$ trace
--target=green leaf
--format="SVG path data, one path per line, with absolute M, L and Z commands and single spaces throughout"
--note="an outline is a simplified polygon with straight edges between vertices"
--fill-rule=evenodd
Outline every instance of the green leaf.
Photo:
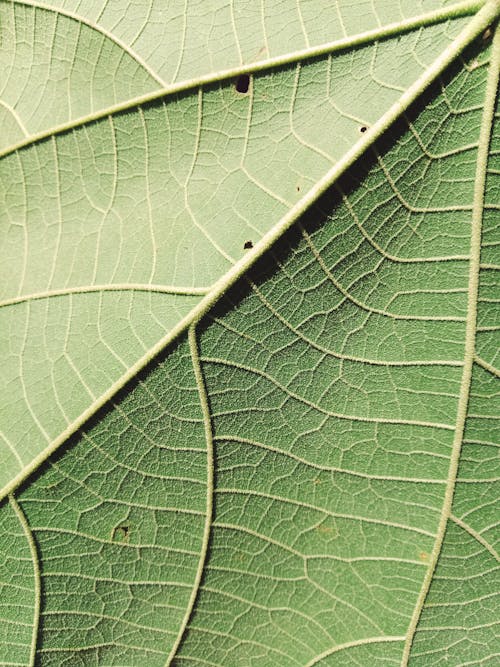
M 0 665 L 221 666 L 494 665 L 498 655 L 498 414 L 498 213 L 500 206 L 500 115 L 497 92 L 500 56 L 499 2 L 399 2 L 371 2 L 195 3 L 72 3 L 0 2 L 2 82 L 0 180 L 3 307 L 0 312 L 4 356 L 0 410 L 0 527 Z

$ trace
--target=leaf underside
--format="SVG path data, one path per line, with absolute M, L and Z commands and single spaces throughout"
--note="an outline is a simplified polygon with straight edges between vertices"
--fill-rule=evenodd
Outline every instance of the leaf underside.
M 245 33 L 245 11 L 235 12 L 242 62 L 263 60 L 263 71 L 251 74 L 248 93 L 237 92 L 234 78 L 190 85 L 188 81 L 239 62 L 222 36 L 226 7 L 206 31 L 211 63 L 188 45 L 206 23 L 193 6 L 192 23 L 161 22 L 155 2 L 148 18 L 121 19 L 113 1 L 98 19 L 89 1 L 78 10 L 85 21 L 47 7 L 2 1 L 0 12 L 20 48 L 0 53 L 11 60 L 11 75 L 1 95 L 5 117 L 0 185 L 3 254 L 1 328 L 6 355 L 0 412 L 3 502 L 0 506 L 0 665 L 285 667 L 495 665 L 498 660 L 499 577 L 498 556 L 499 398 L 498 261 L 500 183 L 499 30 L 483 31 L 399 117 L 371 139 L 369 134 L 474 19 L 465 13 L 323 54 L 267 69 L 266 59 L 387 25 L 381 3 L 367 3 L 366 23 L 347 22 L 347 2 L 335 13 L 312 2 L 300 2 L 305 42 L 298 42 L 290 8 L 268 19 L 278 37 L 257 56 L 261 36 Z M 168 59 L 150 47 L 159 24 L 185 37 L 167 48 L 186 59 Z M 325 190 L 317 184 L 359 144 L 364 150 Z M 112 106 L 185 80 L 185 89 L 120 108 Z M 65 41 L 72 74 L 57 75 L 55 54 Z M 299 214 L 272 245 L 265 240 L 295 206 Z M 414 3 L 402 18 L 437 9 L 437 3 Z M 53 42 L 25 41 L 31 30 L 50 33 Z M 14 74 L 30 56 L 35 64 L 16 85 Z M 32 97 L 41 78 L 45 88 L 39 103 Z M 68 105 L 57 104 L 69 80 Z M 117 84 L 102 84 L 113 70 Z M 248 266 L 224 282 L 246 260 Z

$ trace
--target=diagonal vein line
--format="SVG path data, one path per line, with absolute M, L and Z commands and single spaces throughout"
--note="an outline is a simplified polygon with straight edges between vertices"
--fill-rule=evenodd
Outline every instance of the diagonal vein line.
M 202 287 L 190 287 L 171 285 L 132 283 L 84 285 L 80 286 L 56 289 L 9 298 L 0 302 L 0 307 L 5 307 L 25 302 L 44 299 L 48 299 L 61 296 L 67 296 L 71 294 L 84 294 L 109 291 L 110 292 L 138 292 L 161 293 L 179 296 L 202 296 L 208 293 L 210 288 Z
M 184 637 L 200 591 L 200 587 L 208 554 L 208 549 L 213 517 L 214 464 L 214 449 L 211 420 L 207 394 L 201 364 L 196 335 L 196 328 L 194 324 L 189 327 L 188 337 L 191 356 L 203 416 L 207 451 L 207 494 L 205 522 L 201 548 L 199 562 L 188 605 L 177 636 L 166 662 L 165 667 L 169 666 L 175 658 L 176 653 Z
M 476 531 L 468 524 L 452 514 L 450 516 L 450 520 L 457 524 L 460 528 L 466 532 L 482 546 L 500 563 L 500 555 L 487 540 L 484 539 L 481 534 Z
M 154 71 L 144 59 L 125 42 L 106 29 L 104 26 L 94 23 L 83 16 L 69 10 L 58 7 L 36 0 L 11 0 L 16 4 L 44 10 L 50 12 L 58 14 L 74 20 L 86 26 L 99 33 L 112 42 L 126 53 L 139 65 L 143 68 L 156 83 L 164 87 L 168 84 Z
M 255 263 L 317 200 L 350 167 L 362 156 L 365 152 L 408 108 L 435 79 L 462 53 L 464 49 L 494 21 L 500 13 L 500 7 L 497 0 L 490 0 L 471 20 L 462 31 L 426 70 L 401 96 L 390 108 L 358 141 L 280 220 L 238 261 L 213 286 L 209 293 L 156 344 L 117 381 L 55 439 L 31 461 L 29 465 L 0 490 L 0 499 L 11 492 L 39 466 L 52 453 L 75 432 L 101 407 L 132 378 L 153 359 L 192 325 L 200 321 L 234 283 L 244 275 Z
M 447 524 L 450 518 L 461 450 L 465 427 L 471 384 L 475 351 L 481 246 L 481 237 L 488 157 L 494 114 L 500 67 L 500 25 L 494 37 L 490 66 L 485 90 L 484 107 L 480 130 L 472 214 L 468 304 L 465 337 L 465 345 L 464 366 L 457 411 L 457 417 L 446 491 L 435 543 L 429 564 L 409 627 L 402 660 L 401 667 L 407 667 L 409 661 L 412 644 L 438 562 L 444 540 Z M 492 4 L 498 15 L 500 3 L 496 0 Z
M 385 635 L 378 637 L 370 637 L 337 645 L 329 649 L 318 655 L 306 664 L 305 667 L 312 667 L 333 654 L 352 648 L 359 646 L 365 646 L 371 644 L 393 642 L 403 642 L 405 638 L 400 636 L 386 636 Z
M 359 33 L 355 35 L 282 55 L 199 76 L 192 79 L 168 85 L 160 89 L 117 104 L 60 125 L 47 131 L 43 131 L 0 152 L 0 157 L 53 135 L 58 134 L 132 108 L 147 103 L 181 92 L 194 90 L 201 86 L 234 78 L 244 73 L 258 73 L 324 55 L 374 42 L 421 28 L 464 16 L 470 15 L 479 10 L 478 15 L 482 12 L 481 8 L 485 4 L 485 0 L 467 0 L 444 9 L 440 9 L 412 18 L 389 24 L 383 27 Z M 23 4 L 36 6 L 36 3 L 25 0 L 14 0 Z M 138 61 L 138 56 L 126 46 L 122 47 Z M 494 19 L 490 18 L 483 27 Z M 158 76 L 150 72 L 157 80 Z

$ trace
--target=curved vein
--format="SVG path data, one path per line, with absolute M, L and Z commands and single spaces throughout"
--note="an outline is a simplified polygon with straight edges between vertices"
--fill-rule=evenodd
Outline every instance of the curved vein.
M 9 501 L 21 525 L 30 549 L 33 564 L 34 586 L 34 598 L 33 619 L 31 643 L 28 667 L 33 667 L 35 664 L 38 634 L 40 618 L 41 590 L 41 578 L 39 564 L 39 559 L 37 549 L 33 535 L 26 518 L 22 510 L 13 495 L 9 495 Z
M 61 433 L 0 491 L 0 499 L 11 492 L 23 481 L 64 442 L 119 390 L 155 357 L 192 325 L 200 321 L 236 281 L 242 277 L 249 269 L 309 208 L 350 167 L 362 156 L 375 140 L 382 136 L 390 125 L 397 120 L 433 81 L 462 53 L 464 49 L 494 21 L 500 13 L 500 8 L 496 0 L 490 0 L 487 4 L 465 3 L 460 6 L 468 8 L 466 13 L 470 13 L 476 8 L 483 6 L 460 33 L 405 92 L 344 155 L 276 224 L 213 285 L 209 293 L 156 344 L 152 347 L 119 379 Z M 135 104 L 164 96 L 163 92 L 155 96 L 145 96 L 115 107 L 113 111 L 126 110 Z M 236 74 L 262 69 L 262 63 L 257 63 L 253 66 L 237 70 Z M 86 122 L 110 115 L 109 110 L 87 117 Z M 0 153 L 0 157 L 17 150 L 28 143 L 25 142 Z M 353 44 L 352 39 L 348 44 L 337 42 L 335 48 L 340 49 Z M 219 74 L 217 79 L 235 75 L 234 71 Z M 75 127 L 75 123 L 68 123 L 61 131 Z M 394 26 L 394 34 L 399 34 L 402 28 L 399 24 L 397 31 Z M 445 12 L 439 12 L 440 20 L 444 20 Z M 368 33 L 364 33 L 363 40 L 368 41 Z M 451 14 L 456 17 L 457 5 Z M 426 25 L 429 18 L 428 14 L 425 22 L 419 24 Z M 45 139 L 51 132 L 42 134 Z M 333 51 L 332 45 L 325 52 Z M 380 37 L 380 31 L 372 31 Z M 183 83 L 179 89 L 187 89 Z M 371 32 L 370 40 L 375 38 Z
M 350 293 L 348 289 L 343 287 L 335 278 L 321 256 L 311 237 L 302 225 L 299 222 L 298 226 L 305 241 L 322 270 L 325 275 L 335 288 L 339 292 L 343 295 L 344 299 L 369 314 L 377 314 L 391 319 L 409 321 L 448 321 L 463 322 L 465 318 L 454 316 L 436 316 L 414 315 L 404 315 L 395 313 L 381 309 L 372 307 L 359 300 Z
M 344 361 L 348 361 L 375 366 L 391 367 L 412 366 L 462 366 L 464 362 L 453 360 L 413 360 L 409 361 L 403 360 L 378 360 L 365 357 L 359 357 L 334 351 L 318 343 L 304 334 L 290 322 L 271 304 L 253 281 L 249 280 L 249 284 L 260 300 L 273 316 L 277 319 L 290 331 L 299 338 L 309 345 L 325 355 Z M 219 324 L 223 325 L 221 321 Z
M 454 426 L 450 424 L 420 420 L 415 420 L 379 417 L 371 417 L 365 416 L 344 414 L 331 411 L 315 403 L 291 390 L 265 371 L 251 367 L 246 366 L 237 362 L 225 360 L 221 358 L 207 357 L 203 357 L 202 361 L 234 368 L 253 374 L 269 382 L 288 397 L 293 399 L 327 416 L 344 420 L 374 423 L 411 425 L 450 430 L 454 430 Z M 226 411 L 213 414 L 216 416 L 232 414 L 237 411 Z M 254 409 L 264 411 L 264 409 L 255 407 Z M 240 407 L 237 412 L 245 411 Z M 270 408 L 273 410 L 278 408 Z
M 426 478 L 408 477 L 388 475 L 379 475 L 371 473 L 366 473 L 354 470 L 334 466 L 318 464 L 312 461 L 307 460 L 291 452 L 247 438 L 231 435 L 221 434 L 213 437 L 215 442 L 233 442 L 241 444 L 254 446 L 265 451 L 272 452 L 293 460 L 307 467 L 326 473 L 338 473 L 360 478 L 365 479 L 385 481 L 416 482 L 430 484 L 444 484 L 447 480 L 436 478 Z
M 406 638 L 403 636 L 382 636 L 367 638 L 341 644 L 329 649 L 318 655 L 306 664 L 305 667 L 312 667 L 331 655 L 341 651 L 360 646 L 364 646 L 370 644 L 392 642 L 403 642 Z
M 214 463 L 214 450 L 211 420 L 207 394 L 200 359 L 195 324 L 189 328 L 188 339 L 194 373 L 198 390 L 200 403 L 204 419 L 204 424 L 207 452 L 207 493 L 205 522 L 201 548 L 199 562 L 189 601 L 177 636 L 166 662 L 166 667 L 172 664 L 178 649 L 181 643 L 190 620 L 199 594 L 201 582 L 208 554 L 209 540 L 211 531 L 213 516 Z
M 468 303 L 466 323 L 464 365 L 457 411 L 457 416 L 447 484 L 442 511 L 435 542 L 428 569 L 409 626 L 401 667 L 407 667 L 415 634 L 437 566 L 445 535 L 447 523 L 450 518 L 466 421 L 471 385 L 475 351 L 481 246 L 482 221 L 483 215 L 488 157 L 500 69 L 500 27 L 497 27 L 493 43 L 490 67 L 486 84 L 483 115 L 479 135 L 479 145 L 474 190 L 471 234 Z M 499 14 L 500 6 L 498 0 L 494 0 L 491 5 Z
M 0 99 L 0 106 L 3 106 L 11 115 L 14 119 L 24 135 L 27 139 L 30 135 L 30 134 L 23 123 L 20 117 L 14 108 L 8 104 L 5 100 Z
M 148 64 L 144 59 L 127 44 L 118 37 L 114 35 L 101 25 L 93 22 L 83 16 L 71 11 L 35 0 L 13 0 L 15 4 L 18 4 L 40 9 L 70 18 L 89 27 L 111 41 L 130 56 L 134 60 L 159 84 L 164 88 L 167 84 Z
M 190 287 L 169 285 L 132 283 L 119 283 L 115 284 L 109 284 L 82 286 L 56 289 L 14 297 L 0 301 L 0 307 L 13 305 L 24 302 L 50 298 L 61 296 L 66 296 L 72 294 L 79 294 L 108 291 L 138 291 L 164 293 L 173 295 L 188 296 L 204 296 L 209 292 L 210 288 L 200 287 Z
M 409 31 L 443 22 L 452 19 L 474 14 L 479 10 L 477 16 L 488 16 L 487 21 L 482 21 L 477 34 L 487 27 L 495 17 L 492 12 L 482 11 L 490 5 L 483 0 L 466 0 L 453 6 L 437 10 L 408 19 L 388 24 L 384 27 L 362 32 L 356 35 L 278 56 L 196 77 L 192 79 L 168 85 L 162 83 L 163 89 L 137 97 L 85 116 L 31 136 L 30 138 L 17 143 L 0 152 L 1 157 L 55 134 L 59 134 L 118 112 L 130 109 L 141 104 L 152 102 L 168 95 L 196 89 L 200 86 L 238 77 L 242 74 L 263 71 L 343 50 L 360 46 L 393 36 L 398 36 Z M 36 0 L 14 0 L 22 4 L 36 6 Z M 50 5 L 39 4 L 41 8 L 50 9 Z M 66 14 L 80 20 L 78 15 Z M 447 52 L 460 36 L 447 48 Z M 473 18 L 471 25 L 477 23 Z

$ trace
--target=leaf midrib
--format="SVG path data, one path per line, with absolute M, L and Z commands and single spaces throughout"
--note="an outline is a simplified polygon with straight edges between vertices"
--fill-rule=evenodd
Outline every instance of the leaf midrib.
M 91 405 L 43 450 L 0 491 L 0 500 L 16 488 L 91 417 L 169 345 L 181 336 L 192 325 L 196 325 L 216 303 L 255 263 L 309 208 L 338 178 L 362 156 L 365 152 L 408 108 L 472 41 L 488 27 L 500 14 L 500 0 L 488 0 L 459 34 L 428 68 L 354 145 L 264 236 L 213 285 L 211 289 L 185 317 L 180 320 L 171 330 L 130 367 L 128 371 Z M 477 7 L 478 2 L 455 5 L 454 10 L 458 7 Z M 149 97 L 148 102 L 166 94 L 162 92 Z M 118 105 L 122 110 L 138 104 L 136 100 L 134 104 Z M 262 65 L 257 63 L 252 71 L 261 69 Z M 109 115 L 109 111 L 94 118 Z M 73 128 L 75 124 L 70 124 L 65 130 Z M 247 67 L 237 71 L 250 71 Z M 365 40 L 369 33 L 362 33 Z M 335 48 L 346 48 L 344 44 Z M 9 151 L 18 150 L 19 146 Z M 231 73 L 224 76 L 235 76 Z M 195 87 L 202 85 L 196 82 Z
M 441 23 L 447 20 L 473 15 L 489 4 L 494 4 L 497 0 L 464 0 L 448 8 L 436 10 L 398 22 L 391 23 L 380 28 L 362 32 L 349 37 L 265 59 L 252 63 L 240 65 L 164 86 L 160 89 L 105 108 L 37 133 L 0 151 L 0 159 L 10 154 L 44 140 L 119 113 L 180 93 L 192 91 L 204 86 L 236 78 L 242 74 L 259 73 L 279 67 L 289 65 L 362 45 L 393 36 L 397 36 L 416 29 Z M 48 5 L 27 0 L 12 0 L 16 3 L 54 11 L 77 20 L 78 15 Z M 98 27 L 81 18 L 85 24 L 97 30 Z M 127 53 L 133 56 L 133 52 L 128 49 Z

